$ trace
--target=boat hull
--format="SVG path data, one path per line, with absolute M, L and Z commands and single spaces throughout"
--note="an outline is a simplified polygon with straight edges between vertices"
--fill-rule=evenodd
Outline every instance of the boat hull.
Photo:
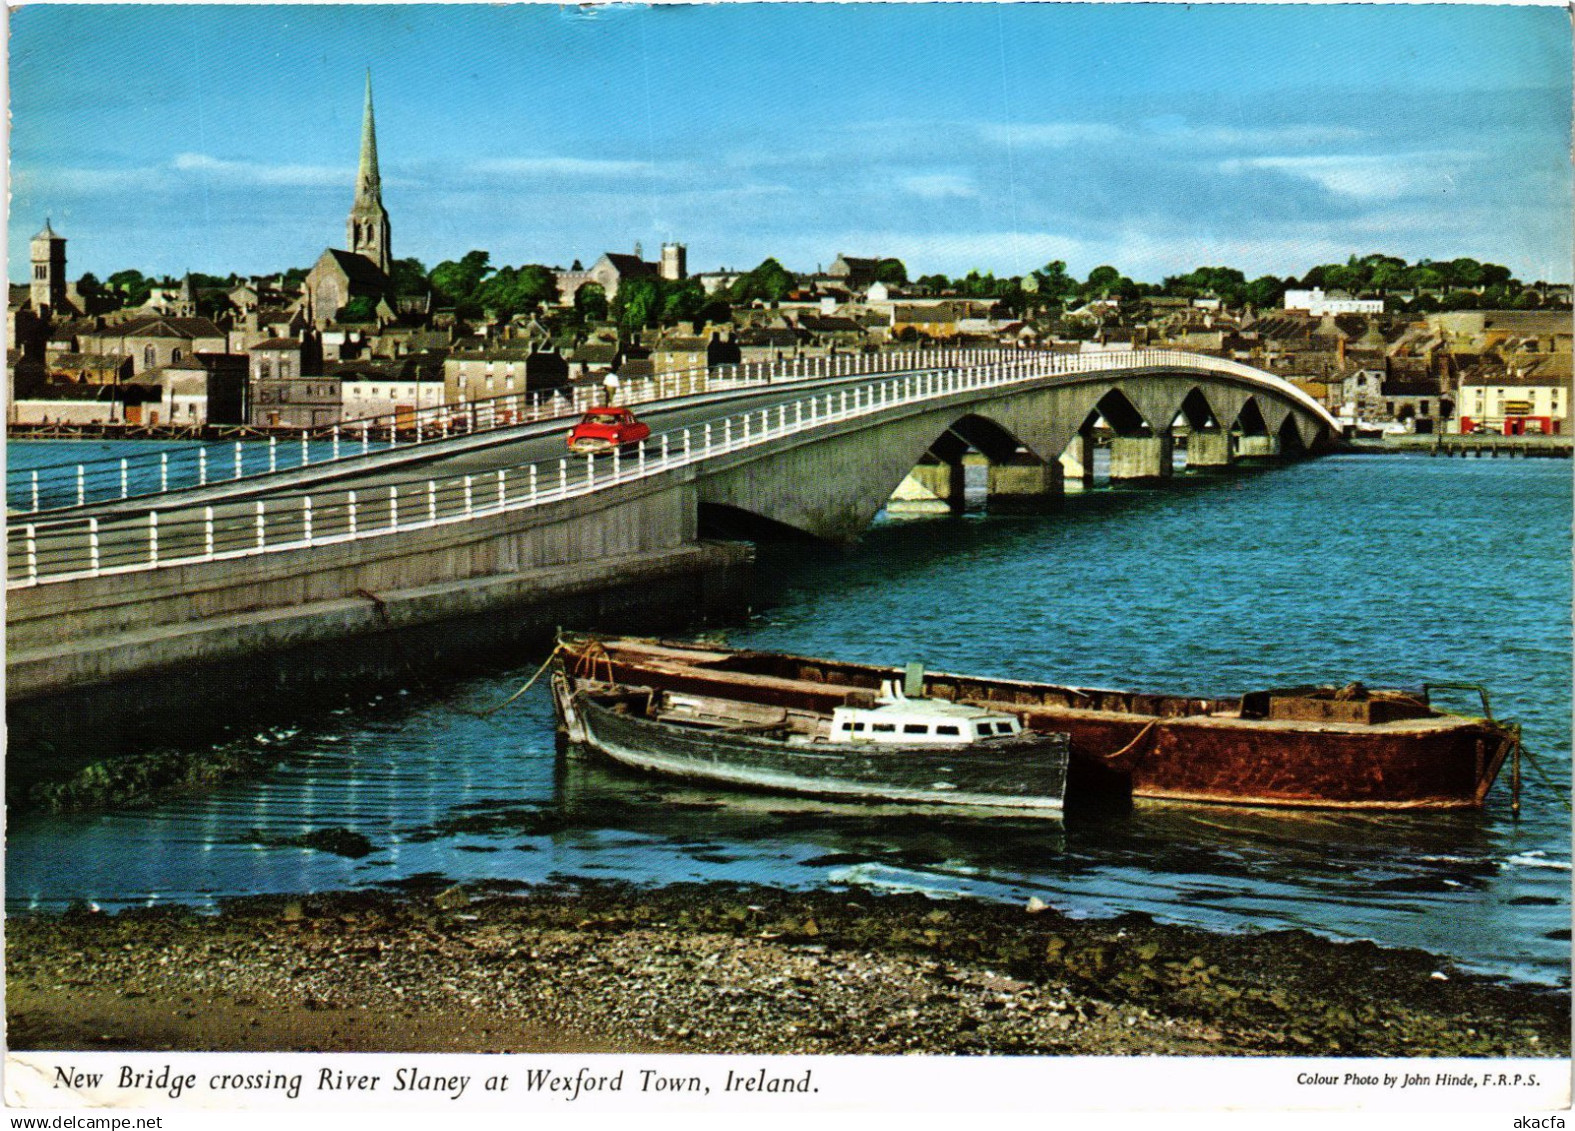
M 1069 758 L 1065 736 L 1028 734 L 962 747 L 828 743 L 800 743 L 666 723 L 612 710 L 571 689 L 569 680 L 553 685 L 560 716 L 569 738 L 631 769 L 683 779 L 760 791 L 847 801 L 939 805 L 1057 815 L 1061 812 Z
M 1074 779 L 1129 791 L 1132 798 L 1259 806 L 1371 809 L 1451 809 L 1480 807 L 1515 741 L 1512 730 L 1487 721 L 1440 714 L 1375 723 L 1311 722 L 1239 717 L 1240 700 L 1091 690 L 1020 681 L 927 672 L 924 695 L 1016 713 L 1026 727 L 1040 733 L 1067 733 Z M 612 677 L 668 690 L 795 708 L 829 710 L 855 688 L 873 688 L 902 674 L 897 669 L 786 655 L 735 653 L 693 645 L 634 640 L 597 642 Z

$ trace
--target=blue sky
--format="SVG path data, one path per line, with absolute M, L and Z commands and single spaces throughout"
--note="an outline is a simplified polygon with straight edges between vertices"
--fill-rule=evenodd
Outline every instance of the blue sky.
M 1570 19 L 1561 7 L 1427 6 L 1191 6 L 981 3 L 569 7 L 32 5 L 11 12 L 12 190 L 8 251 L 11 279 L 27 278 L 27 241 L 48 215 L 69 240 L 70 272 L 264 272 L 310 264 L 325 246 L 341 246 L 353 188 L 365 67 L 372 69 L 383 179 L 395 254 L 433 263 L 484 247 L 495 264 L 560 263 L 671 239 L 687 243 L 691 270 L 753 266 L 769 254 L 802 271 L 845 254 L 902 256 L 912 273 L 1021 272 L 1060 258 L 1080 277 L 1105 262 L 1147 281 L 1207 263 L 1280 274 L 1370 251 L 1439 259 L 1466 255 L 1507 264 L 1525 279 L 1571 277 Z

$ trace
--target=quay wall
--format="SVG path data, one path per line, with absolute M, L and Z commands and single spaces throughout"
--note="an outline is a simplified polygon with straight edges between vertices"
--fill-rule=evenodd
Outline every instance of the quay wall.
M 636 631 L 673 630 L 698 621 L 735 619 L 749 609 L 754 549 L 745 543 L 701 542 L 664 550 L 648 551 L 380 594 L 380 605 L 364 599 L 336 599 L 153 631 L 76 641 L 46 656 L 36 649 L 16 674 L 27 678 L 32 693 L 8 701 L 7 797 L 20 799 L 38 782 L 66 777 L 87 764 L 163 744 L 185 746 L 218 740 L 286 712 L 312 711 L 382 687 L 421 685 L 544 652 L 557 626 Z

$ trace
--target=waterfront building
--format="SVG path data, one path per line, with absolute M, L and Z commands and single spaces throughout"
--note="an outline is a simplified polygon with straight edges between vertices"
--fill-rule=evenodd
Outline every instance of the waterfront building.
M 1509 435 L 1541 434 L 1568 435 L 1572 377 L 1568 353 L 1559 358 L 1551 358 L 1528 370 L 1482 368 L 1462 376 L 1459 389 L 1458 422 L 1453 430 L 1465 432 L 1478 431 Z

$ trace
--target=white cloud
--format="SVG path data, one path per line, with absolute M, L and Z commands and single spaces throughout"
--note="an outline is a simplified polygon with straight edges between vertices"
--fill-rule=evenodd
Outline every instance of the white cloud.
M 486 175 L 523 176 L 592 176 L 647 175 L 672 171 L 672 166 L 660 166 L 644 161 L 592 159 L 561 156 L 489 159 L 476 162 L 470 167 L 473 172 Z
M 979 196 L 978 190 L 971 178 L 960 174 L 937 173 L 911 175 L 898 180 L 897 185 L 901 191 L 926 199 L 969 198 Z
M 1116 141 L 1123 137 L 1123 131 L 1109 124 L 1078 122 L 1050 122 L 1014 124 L 989 123 L 981 125 L 980 132 L 985 139 L 995 143 L 1015 146 L 1059 148 L 1081 144 Z
M 171 166 L 176 173 L 198 173 L 214 179 L 236 183 L 288 187 L 298 187 L 348 184 L 354 177 L 345 166 L 271 165 L 254 162 L 228 160 L 201 154 L 181 153 L 174 158 Z
M 1447 152 L 1371 155 L 1309 155 L 1245 158 L 1222 161 L 1219 167 L 1222 172 L 1235 175 L 1248 170 L 1267 170 L 1280 172 L 1313 182 L 1331 192 L 1365 201 L 1390 199 L 1453 187 L 1454 177 L 1452 170 L 1464 162 L 1475 159 L 1475 155 Z

